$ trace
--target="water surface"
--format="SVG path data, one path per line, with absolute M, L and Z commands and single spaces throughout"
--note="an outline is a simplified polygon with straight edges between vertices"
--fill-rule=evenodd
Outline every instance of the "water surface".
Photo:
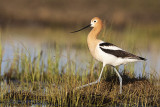
M 61 71 L 62 67 L 66 65 L 67 61 L 68 60 L 69 60 L 73 61 L 76 65 L 76 70 L 80 68 L 82 69 L 80 70 L 85 70 L 89 65 L 92 58 L 87 47 L 86 40 L 87 35 L 88 31 L 80 33 L 81 34 L 75 34 L 76 36 L 75 38 L 72 33 L 71 35 L 68 30 L 61 29 L 43 28 L 37 28 L 33 27 L 33 28 L 24 27 L 19 29 L 20 28 L 9 27 L 9 28 L 2 31 L 2 40 L 3 54 L 3 58 L 1 70 L 1 75 L 8 71 L 11 65 L 11 63 L 14 59 L 16 54 L 21 55 L 22 50 L 26 55 L 30 55 L 31 57 L 32 62 L 37 55 L 42 51 L 43 51 L 43 53 L 42 58 L 47 66 L 48 50 L 51 50 L 53 54 L 52 55 L 53 60 L 56 56 L 56 51 L 60 52 L 59 70 Z M 137 76 L 142 76 L 143 71 L 144 71 L 148 74 L 155 72 L 159 75 L 160 69 L 160 50 L 158 46 L 154 45 L 151 46 L 153 47 L 147 47 L 143 46 L 143 48 L 137 48 L 134 50 L 138 49 L 138 53 L 135 53 L 146 58 L 148 60 L 145 62 L 139 62 L 132 64 L 128 64 L 126 65 L 133 68 L 136 75 Z M 122 72 L 126 66 L 120 66 L 118 71 Z M 95 65 L 98 65 L 99 61 L 95 61 Z M 130 47 L 137 47 L 137 44 L 133 44 L 135 45 Z M 109 40 L 113 41 L 114 37 Z M 148 41 L 151 38 L 147 38 Z M 124 49 L 128 51 L 130 50 L 128 49 Z M 129 46 L 128 42 L 126 44 Z M 120 41 L 119 44 L 121 45 Z M 145 44 L 145 41 L 144 43 L 141 44 Z M 58 50 L 57 49 L 58 46 Z

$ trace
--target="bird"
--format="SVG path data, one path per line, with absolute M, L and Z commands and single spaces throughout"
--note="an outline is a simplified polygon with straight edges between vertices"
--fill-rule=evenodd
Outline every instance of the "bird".
M 97 80 L 94 82 L 89 83 L 76 88 L 77 89 L 78 89 L 95 84 L 99 83 L 100 82 L 104 67 L 107 65 L 108 65 L 112 66 L 117 75 L 118 75 L 120 84 L 120 89 L 119 93 L 122 94 L 122 78 L 120 74 L 116 68 L 116 67 L 120 65 L 124 65 L 131 62 L 144 61 L 146 61 L 146 59 L 142 57 L 135 55 L 124 50 L 111 43 L 105 42 L 97 38 L 103 27 L 103 23 L 101 19 L 99 17 L 95 17 L 90 21 L 92 22 L 88 25 L 78 30 L 72 32 L 70 33 L 75 33 L 80 31 L 89 27 L 92 27 L 92 29 L 88 35 L 87 40 L 88 47 L 91 54 L 95 59 L 103 63 L 103 64 L 98 80 Z

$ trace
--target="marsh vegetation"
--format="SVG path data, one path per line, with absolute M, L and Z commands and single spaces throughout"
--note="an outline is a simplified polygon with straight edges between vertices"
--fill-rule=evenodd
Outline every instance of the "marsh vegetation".
M 46 106 L 50 105 L 59 106 L 134 106 L 160 106 L 160 47 L 160 31 L 159 10 L 159 2 L 155 2 L 147 0 L 137 1 L 129 3 L 127 0 L 115 3 L 105 0 L 102 2 L 97 2 L 96 0 L 92 0 L 72 1 L 66 2 L 63 0 L 59 2 L 55 0 L 39 0 L 39 2 L 35 1 L 22 0 L 10 1 L 6 0 L 1 2 L 0 7 L 0 79 L 0 106 L 13 105 L 25 105 Z M 93 59 L 88 50 L 86 40 L 87 35 L 91 28 L 87 30 L 74 34 L 68 33 L 90 23 L 90 19 L 95 16 L 103 17 L 105 25 L 99 37 L 100 39 L 114 44 L 132 53 L 145 57 L 148 61 L 128 64 L 124 66 L 117 67 L 123 79 L 123 93 L 119 95 L 119 79 L 113 70 L 110 66 L 106 66 L 103 73 L 101 82 L 95 85 L 76 90 L 75 88 L 84 84 L 97 80 L 102 67 L 101 63 Z M 82 10 L 81 8 L 83 4 L 84 8 Z
M 140 32 L 144 31 L 141 29 L 133 28 L 129 33 L 129 27 L 123 32 L 117 32 L 110 29 L 109 30 L 103 29 L 100 38 L 113 43 L 120 46 L 126 50 L 128 50 L 136 54 L 141 55 L 147 58 L 147 62 L 143 63 L 141 62 L 137 64 L 132 63 L 125 66 L 120 66 L 119 70 L 121 73 L 123 80 L 123 92 L 121 96 L 119 93 L 119 81 L 117 76 L 113 70 L 110 66 L 106 66 L 102 78 L 102 80 L 99 84 L 91 86 L 78 90 L 73 90 L 77 87 L 95 80 L 98 78 L 102 64 L 94 60 L 91 56 L 88 50 L 86 42 L 86 36 L 88 31 L 81 32 L 76 34 L 77 35 L 70 34 L 68 30 L 64 30 L 48 28 L 25 28 L 25 32 L 22 32 L 21 28 L 16 29 L 9 26 L 6 31 L 1 34 L 6 35 L 2 37 L 3 41 L 1 41 L 1 87 L 1 94 L 0 100 L 2 104 L 24 104 L 31 105 L 35 104 L 46 105 L 68 105 L 72 106 L 85 105 L 92 106 L 90 105 L 101 106 L 111 105 L 140 106 L 153 106 L 151 105 L 159 106 L 160 102 L 159 70 L 153 69 L 152 70 L 152 66 L 160 66 L 156 64 L 152 64 L 153 60 L 149 59 L 150 57 L 154 58 L 154 57 L 159 55 L 148 50 L 155 48 L 157 49 L 159 48 L 154 46 L 160 43 L 148 35 L 147 40 L 143 39 L 143 45 L 140 38 L 144 38 L 145 34 Z M 148 41 L 155 41 L 152 44 L 147 46 Z M 23 34 L 28 36 L 26 37 L 19 37 Z M 11 34 L 14 36 L 8 37 L 6 36 Z M 150 33 L 155 32 L 155 28 L 154 30 L 149 32 Z M 43 37 L 43 35 L 49 35 L 48 36 Z M 157 58 L 156 62 L 160 61 Z M 127 38 L 129 34 L 130 38 Z M 148 52 L 149 54 L 144 53 Z M 118 38 L 118 36 L 122 38 Z M 141 51 L 138 49 L 142 49 Z M 135 38 L 140 37 L 137 39 Z

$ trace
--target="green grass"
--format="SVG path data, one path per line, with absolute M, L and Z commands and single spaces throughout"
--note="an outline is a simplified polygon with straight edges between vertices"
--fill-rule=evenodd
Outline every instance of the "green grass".
M 110 67 L 106 67 L 102 77 L 102 81 L 98 84 L 91 86 L 78 90 L 73 90 L 77 87 L 95 80 L 98 78 L 99 73 L 94 72 L 95 68 L 100 72 L 101 64 L 94 67 L 94 60 L 91 61 L 87 69 L 83 71 L 79 70 L 82 68 L 78 68 L 78 72 L 75 72 L 76 64 L 72 61 L 68 60 L 67 64 L 63 67 L 66 71 L 66 72 L 58 70 L 59 64 L 60 54 L 58 48 L 55 54 L 55 58 L 50 57 L 51 51 L 48 52 L 48 60 L 47 58 L 48 65 L 46 69 L 44 69 L 44 62 L 41 58 L 41 52 L 39 52 L 39 56 L 35 57 L 34 61 L 31 61 L 31 57 L 23 53 L 18 57 L 22 61 L 16 60 L 13 61 L 9 71 L 5 73 L 1 82 L 2 87 L 0 91 L 0 102 L 8 104 L 32 104 L 36 103 L 43 104 L 47 104 L 63 106 L 69 105 L 70 106 L 104 106 L 109 105 L 120 106 L 118 105 L 127 106 L 140 106 L 138 105 L 145 106 L 159 106 L 160 102 L 160 92 L 159 94 L 160 87 L 153 84 L 159 82 L 150 78 L 146 78 L 145 75 L 143 77 L 135 78 L 132 73 L 125 72 L 121 74 L 123 79 L 123 92 L 121 96 L 119 93 L 119 83 L 118 78 Z M 7 82 L 2 81 L 6 78 Z M 135 69 L 130 69 L 131 72 Z M 17 59 L 16 55 L 14 59 Z M 88 71 L 92 71 L 89 74 Z M 19 68 L 21 65 L 22 69 Z
M 24 47 L 24 49 L 15 49 L 14 56 L 13 60 L 8 60 L 8 62 L 11 62 L 11 66 L 6 65 L 6 69 L 9 69 L 1 77 L 0 103 L 3 105 L 22 105 L 43 104 L 59 106 L 160 106 L 160 88 L 159 84 L 160 76 L 159 77 L 153 72 L 155 71 L 150 71 L 151 74 L 149 76 L 145 72 L 145 65 L 144 63 L 143 73 L 142 77 L 135 78 L 134 69 L 132 64 L 127 65 L 124 70 L 122 74 L 123 82 L 123 92 L 120 96 L 119 91 L 119 81 L 117 76 L 113 70 L 110 66 L 106 66 L 103 73 L 101 82 L 95 85 L 83 88 L 84 89 L 75 90 L 75 88 L 84 84 L 97 80 L 102 66 L 102 63 L 96 64 L 94 59 L 90 58 L 86 69 L 83 69 L 70 59 L 70 54 L 72 54 L 68 52 L 66 57 L 67 59 L 67 63 L 61 67 L 61 70 L 59 69 L 60 65 L 60 60 L 62 56 L 62 52 L 61 49 L 62 45 L 55 41 L 56 45 L 54 51 L 51 48 L 47 49 L 47 64 L 46 64 L 42 55 L 45 54 L 41 51 L 38 52 L 38 56 L 36 56 L 32 59 L 31 54 L 27 48 L 21 43 Z M 141 33 L 142 29 L 138 31 L 134 32 L 127 30 L 121 33 L 119 32 L 113 32 L 111 29 L 103 31 L 100 38 L 102 38 L 113 43 L 118 40 L 123 39 L 125 41 L 121 42 L 115 44 L 119 45 L 123 48 L 128 49 L 132 52 L 136 53 L 134 49 L 134 42 Z M 89 54 L 86 47 L 87 47 L 85 42 L 86 34 L 82 33 L 76 34 L 77 37 L 74 38 L 73 36 L 68 34 L 68 36 L 72 37 L 71 41 L 78 41 L 68 45 L 68 40 L 63 36 L 65 33 L 61 31 L 57 31 L 54 35 L 60 35 L 58 36 L 50 36 L 51 39 L 60 41 L 65 44 L 71 48 L 78 48 L 77 53 L 80 51 L 84 51 L 86 56 Z M 2 63 L 3 53 L 3 49 L 0 44 L 0 63 Z M 133 41 L 127 42 L 128 46 L 124 47 L 123 42 L 130 40 L 127 36 L 129 34 Z M 45 35 L 52 35 L 51 29 L 46 29 L 46 32 L 51 32 Z M 146 43 L 145 42 L 141 45 L 144 47 Z M 72 46 L 76 43 L 76 47 Z M 151 33 L 152 35 L 152 31 L 147 31 Z M 107 37 L 103 36 L 107 34 Z M 118 38 L 115 36 L 121 36 Z M 154 38 L 149 40 L 155 40 Z M 141 36 L 144 37 L 144 35 Z

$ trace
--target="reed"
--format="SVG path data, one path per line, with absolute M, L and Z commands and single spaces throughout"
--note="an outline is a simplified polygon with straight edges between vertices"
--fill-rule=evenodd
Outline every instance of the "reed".
M 88 61 L 86 68 L 82 69 L 81 64 L 85 62 L 81 61 L 78 64 L 71 58 L 69 50 L 66 54 L 64 62 L 66 61 L 66 63 L 62 65 L 61 62 L 63 56 L 64 58 L 63 52 L 61 49 L 62 46 L 56 42 L 54 49 L 50 48 L 42 52 L 41 49 L 33 51 L 35 52 L 34 58 L 27 47 L 22 43 L 19 44 L 24 47 L 22 49 L 16 48 L 14 52 L 14 56 L 12 60 L 7 60 L 8 64 L 6 64 L 5 71 L 4 75 L 1 75 L 1 80 L 0 101 L 0 105 L 32 105 L 36 104 L 41 105 L 67 106 L 160 106 L 160 85 L 159 87 L 160 79 L 154 71 L 150 71 L 150 74 L 147 74 L 145 70 L 145 63 L 142 63 L 143 67 L 142 68 L 143 75 L 136 77 L 134 64 L 129 64 L 128 66 L 124 66 L 124 70 L 121 74 L 123 79 L 123 92 L 120 96 L 119 91 L 119 80 L 117 76 L 113 71 L 113 70 L 110 66 L 106 66 L 103 73 L 101 82 L 95 85 L 83 88 L 84 89 L 75 90 L 75 88 L 84 84 L 97 80 L 99 75 L 102 64 L 97 62 L 90 57 Z M 111 35 L 112 30 L 106 30 L 102 32 L 102 38 L 106 39 L 104 35 L 108 34 L 107 37 L 111 42 L 115 39 L 114 32 Z M 81 33 L 82 36 L 77 43 L 82 43 L 82 45 L 76 45 L 84 49 L 79 51 L 84 51 L 86 56 L 89 54 L 86 52 L 87 48 L 84 48 L 85 43 L 84 42 L 85 35 L 83 38 L 84 33 Z M 3 61 L 3 51 L 1 43 L 0 45 L 0 65 Z M 137 53 L 133 48 L 124 47 L 132 50 L 132 52 Z M 78 49 L 75 55 L 79 55 Z M 132 43 L 127 44 L 133 47 Z M 129 33 L 124 32 L 125 36 Z M 71 49 L 74 46 L 69 45 Z

